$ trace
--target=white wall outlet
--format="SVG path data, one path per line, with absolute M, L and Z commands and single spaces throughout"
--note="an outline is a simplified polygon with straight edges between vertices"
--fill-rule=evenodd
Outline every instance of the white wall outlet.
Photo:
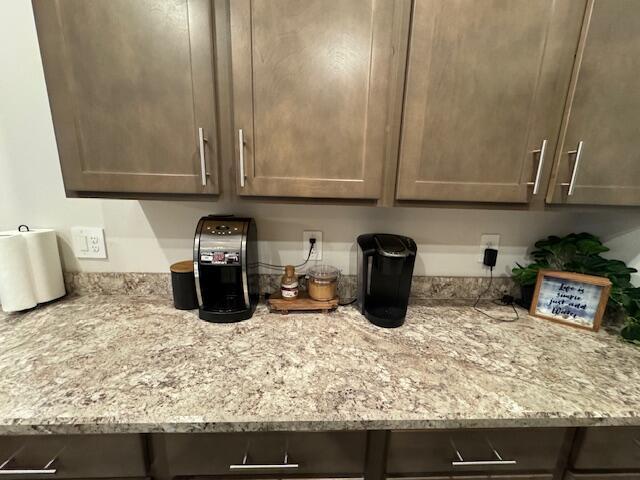
M 484 258 L 484 250 L 487 248 L 499 249 L 500 235 L 498 234 L 482 234 L 481 237 L 480 244 L 481 248 L 479 253 L 478 262 L 482 263 Z
M 107 255 L 103 229 L 98 227 L 72 227 L 71 232 L 74 255 L 78 258 L 85 258 L 106 259 Z
M 310 241 L 308 241 L 312 238 L 316 238 L 316 242 L 311 252 L 311 256 L 309 257 L 309 261 L 322 260 L 322 231 L 303 231 L 303 260 L 306 260 L 308 255 L 309 255 Z

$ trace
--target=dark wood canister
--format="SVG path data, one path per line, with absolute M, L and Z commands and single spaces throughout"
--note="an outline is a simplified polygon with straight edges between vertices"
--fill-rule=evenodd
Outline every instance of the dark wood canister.
M 197 309 L 199 305 L 196 292 L 193 261 L 189 260 L 185 260 L 172 264 L 170 268 L 171 273 L 172 289 L 175 309 L 188 310 Z

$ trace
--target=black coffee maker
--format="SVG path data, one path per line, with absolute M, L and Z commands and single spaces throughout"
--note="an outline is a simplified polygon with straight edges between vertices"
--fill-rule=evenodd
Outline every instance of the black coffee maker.
M 417 249 L 415 242 L 409 237 L 390 234 L 364 234 L 357 237 L 358 249 L 358 282 L 357 301 L 360 310 L 370 322 L 378 326 L 388 328 L 399 327 L 404 323 L 409 299 L 413 271 Z
M 234 322 L 251 318 L 258 302 L 258 268 L 257 229 L 253 219 L 228 215 L 211 215 L 201 218 L 197 225 L 194 240 L 193 258 L 196 292 L 199 305 L 199 317 L 204 320 L 219 323 Z

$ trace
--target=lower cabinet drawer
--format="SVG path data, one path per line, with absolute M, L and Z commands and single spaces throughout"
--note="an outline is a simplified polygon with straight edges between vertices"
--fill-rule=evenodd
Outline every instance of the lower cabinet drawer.
M 577 452 L 572 463 L 573 469 L 580 470 L 640 470 L 640 427 L 592 427 L 585 430 L 577 448 Z
M 564 480 L 640 480 L 640 473 L 592 473 L 588 474 L 568 472 L 564 475 Z
M 453 473 L 477 472 L 498 473 L 502 471 L 536 473 L 552 472 L 555 468 L 565 436 L 565 429 L 525 428 L 527 429 L 493 429 L 438 431 L 392 432 L 390 436 L 387 465 L 388 474 Z
M 522 474 L 517 475 L 455 475 L 419 477 L 399 477 L 395 479 L 388 477 L 389 480 L 553 480 L 553 475 L 549 474 L 534 474 L 530 475 Z
M 11 459 L 0 471 L 3 479 L 21 478 L 114 478 L 143 477 L 147 475 L 142 437 L 137 435 L 119 434 L 86 435 L 33 435 L 0 437 L 0 465 Z
M 328 475 L 353 476 L 362 475 L 364 471 L 366 447 L 366 432 L 323 432 L 319 433 L 293 432 L 270 432 L 266 433 L 178 434 L 163 434 L 162 438 L 154 437 L 154 441 L 158 440 L 163 441 L 166 454 L 167 467 L 172 476 L 181 475 L 240 475 L 281 474 L 291 476 L 299 474 L 323 477 Z

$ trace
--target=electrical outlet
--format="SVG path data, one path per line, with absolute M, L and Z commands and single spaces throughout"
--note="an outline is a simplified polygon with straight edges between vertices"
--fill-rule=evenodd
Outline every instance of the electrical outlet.
M 310 261 L 322 260 L 322 231 L 303 231 L 303 260 L 306 260 L 309 253 L 310 243 L 310 238 L 315 238 L 316 242 L 309 258 Z
M 484 257 L 484 252 L 486 248 L 491 248 L 499 250 L 500 234 L 482 234 L 480 242 L 480 249 L 478 258 L 478 262 L 482 264 Z
M 76 258 L 85 258 L 106 259 L 107 257 L 104 235 L 103 229 L 98 227 L 72 227 L 71 230 L 73 249 Z

